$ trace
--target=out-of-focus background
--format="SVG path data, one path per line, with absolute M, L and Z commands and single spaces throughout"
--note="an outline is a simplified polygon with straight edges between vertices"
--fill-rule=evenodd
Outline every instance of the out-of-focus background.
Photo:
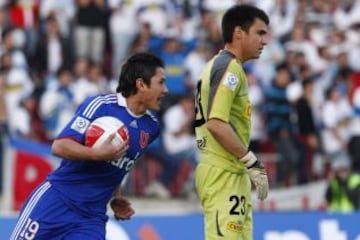
M 193 171 L 198 160 L 193 131 L 193 96 L 198 78 L 205 63 L 222 48 L 220 20 L 226 9 L 236 4 L 252 4 L 264 10 L 270 17 L 271 40 L 259 59 L 244 64 L 248 77 L 253 121 L 250 147 L 265 164 L 270 180 L 271 189 L 268 199 L 262 203 L 254 200 L 254 239 L 275 240 L 311 239 L 330 240 L 347 240 L 360 239 L 360 231 L 357 225 L 359 217 L 360 193 L 360 65 L 360 0 L 354 0 L 106 0 L 0 0 L 0 188 L 0 239 L 7 239 L 14 224 L 19 209 L 29 193 L 60 161 L 50 155 L 50 143 L 72 115 L 81 101 L 90 95 L 115 91 L 120 67 L 126 58 L 135 52 L 150 51 L 161 57 L 165 63 L 168 88 L 170 92 L 158 116 L 163 127 L 161 136 L 136 165 L 124 184 L 124 194 L 130 197 L 137 212 L 133 220 L 126 222 L 109 221 L 107 239 L 139 239 L 143 240 L 178 239 L 203 239 L 201 210 L 193 185 Z

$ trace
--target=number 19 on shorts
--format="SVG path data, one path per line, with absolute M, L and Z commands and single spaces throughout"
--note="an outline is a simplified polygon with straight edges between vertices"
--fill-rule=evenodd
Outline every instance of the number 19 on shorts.
M 34 239 L 36 234 L 39 229 L 39 223 L 36 221 L 34 221 L 30 218 L 29 217 L 26 221 L 26 222 L 25 226 L 20 235 L 20 239 L 31 240 L 33 240 Z

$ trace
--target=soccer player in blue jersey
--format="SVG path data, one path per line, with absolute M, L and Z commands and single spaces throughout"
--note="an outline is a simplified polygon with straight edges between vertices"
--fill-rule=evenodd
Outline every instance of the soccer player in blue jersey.
M 138 53 L 129 58 L 122 68 L 117 89 L 115 94 L 101 95 L 90 97 L 81 104 L 73 118 L 54 141 L 52 145 L 53 154 L 62 158 L 61 166 L 48 175 L 46 181 L 36 188 L 28 198 L 20 213 L 16 226 L 13 231 L 11 239 L 85 239 L 89 240 L 105 239 L 105 225 L 108 218 L 106 214 L 107 203 L 111 200 L 111 205 L 117 218 L 124 219 L 129 219 L 134 212 L 127 200 L 121 196 L 117 190 L 119 185 L 148 145 L 159 135 L 159 123 L 148 110 L 160 110 L 161 101 L 168 91 L 165 82 L 165 72 L 162 60 L 150 53 Z M 127 127 L 129 131 L 129 142 L 120 148 L 110 144 L 114 134 L 106 140 L 100 148 L 94 149 L 84 145 L 85 133 L 87 128 L 92 121 L 103 116 L 111 116 L 120 119 Z

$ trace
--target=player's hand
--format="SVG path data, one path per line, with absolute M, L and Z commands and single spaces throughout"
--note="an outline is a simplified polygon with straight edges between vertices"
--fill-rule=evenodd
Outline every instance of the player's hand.
M 129 146 L 128 141 L 124 142 L 121 146 L 117 146 L 113 144 L 112 145 L 113 138 L 114 140 L 116 134 L 114 133 L 113 133 L 104 141 L 100 147 L 95 150 L 97 155 L 97 159 L 104 160 L 116 160 L 120 159 L 125 156 L 127 149 L 128 151 Z
M 111 200 L 110 205 L 114 213 L 114 216 L 116 220 L 129 220 L 131 217 L 135 212 L 130 203 L 126 198 L 122 197 L 116 197 Z
M 264 167 L 262 163 L 258 160 L 253 152 L 249 151 L 244 157 L 239 160 L 243 162 L 244 162 L 247 168 L 247 172 L 251 180 L 254 185 L 257 192 L 257 196 L 259 200 L 263 200 L 267 197 L 269 189 L 268 178 Z

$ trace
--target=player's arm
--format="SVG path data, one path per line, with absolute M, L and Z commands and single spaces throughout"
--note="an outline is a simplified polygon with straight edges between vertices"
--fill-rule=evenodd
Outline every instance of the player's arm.
M 221 120 L 214 118 L 207 121 L 207 127 L 210 132 L 217 141 L 222 145 L 224 149 L 231 153 L 239 159 L 239 161 L 243 162 L 247 168 L 247 171 L 251 180 L 254 184 L 257 192 L 258 199 L 263 200 L 267 197 L 268 191 L 268 181 L 265 169 L 261 162 L 256 158 L 255 154 L 247 149 L 241 142 L 234 131 L 229 124 Z
M 225 150 L 229 152 L 233 155 L 238 157 L 239 158 L 243 156 L 247 153 L 247 149 L 241 142 L 235 132 L 230 125 L 230 124 L 222 120 L 215 118 L 213 118 L 207 121 L 207 127 L 210 132 L 217 142 L 221 144 Z
M 244 146 L 230 125 L 231 124 L 219 119 L 213 118 L 207 121 L 207 127 L 210 132 L 213 136 L 222 146 L 222 147 L 233 155 L 237 157 L 240 161 L 244 163 L 248 169 L 249 169 L 257 165 L 258 160 L 255 155 L 255 154 L 248 150 L 248 148 Z
M 101 147 L 97 148 L 93 148 L 85 146 L 76 141 L 69 138 L 63 138 L 55 139 L 52 145 L 52 153 L 56 156 L 69 160 L 86 160 L 103 161 L 107 161 L 116 160 L 124 156 L 128 148 L 128 144 L 127 143 L 120 146 L 116 146 L 111 143 L 112 140 L 115 136 L 115 134 L 111 134 L 104 142 Z

